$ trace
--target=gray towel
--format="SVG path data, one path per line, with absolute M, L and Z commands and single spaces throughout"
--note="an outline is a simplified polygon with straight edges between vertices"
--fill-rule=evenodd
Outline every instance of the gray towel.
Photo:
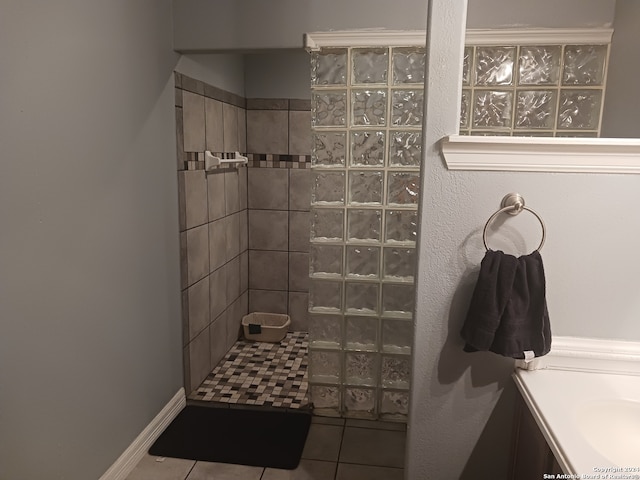
M 538 251 L 518 258 L 499 251 L 488 250 L 482 260 L 479 276 L 461 334 L 466 343 L 464 350 L 468 352 L 479 351 L 490 351 L 508 357 L 519 359 L 525 358 L 525 352 L 531 352 L 527 356 L 543 356 L 551 350 L 551 334 L 546 299 L 546 284 L 542 260 Z

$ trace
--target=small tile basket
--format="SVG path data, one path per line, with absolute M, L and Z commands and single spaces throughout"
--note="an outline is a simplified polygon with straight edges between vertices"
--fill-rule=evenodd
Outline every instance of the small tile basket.
M 287 334 L 291 321 L 289 316 L 285 314 L 276 314 L 270 313 L 254 312 L 243 317 L 242 322 L 244 337 L 248 340 L 263 342 L 269 342 L 276 343 L 281 341 Z

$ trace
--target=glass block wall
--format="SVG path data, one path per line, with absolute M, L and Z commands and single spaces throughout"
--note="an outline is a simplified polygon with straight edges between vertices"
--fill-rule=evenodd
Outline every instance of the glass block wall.
M 312 163 L 310 281 L 310 328 L 309 378 L 311 398 L 316 414 L 336 416 L 405 420 L 408 410 L 413 322 L 415 252 L 421 152 L 421 136 L 425 50 L 417 47 L 323 49 L 312 53 Z
M 463 84 L 460 124 L 460 133 L 475 135 L 555 136 L 599 137 L 608 57 L 608 45 L 542 45 L 522 46 L 466 46 L 464 55 Z

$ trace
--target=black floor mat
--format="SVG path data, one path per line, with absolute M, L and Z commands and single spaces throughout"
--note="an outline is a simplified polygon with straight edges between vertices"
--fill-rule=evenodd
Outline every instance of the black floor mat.
M 294 469 L 298 466 L 311 421 L 310 412 L 284 412 L 223 408 L 215 408 L 187 405 L 160 436 L 149 450 L 150 455 L 214 462 L 228 463 L 285 469 Z

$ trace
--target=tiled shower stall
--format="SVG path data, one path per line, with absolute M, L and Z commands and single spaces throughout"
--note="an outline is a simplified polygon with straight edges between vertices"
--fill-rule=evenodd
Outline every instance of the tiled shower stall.
M 311 100 L 285 99 L 246 99 L 176 72 L 176 109 L 183 306 L 185 389 L 193 393 L 239 339 L 241 318 L 251 310 L 290 314 L 294 332 L 308 332 L 310 397 L 316 414 L 406 421 L 410 384 L 418 202 L 421 168 L 421 140 L 425 52 L 423 47 L 402 46 L 373 48 L 324 48 L 311 53 Z M 599 136 L 609 45 L 515 44 L 504 45 L 470 45 L 465 49 L 460 134 L 485 135 Z M 223 157 L 246 152 L 249 166 L 204 172 L 204 150 Z M 306 356 L 307 335 L 294 339 Z

